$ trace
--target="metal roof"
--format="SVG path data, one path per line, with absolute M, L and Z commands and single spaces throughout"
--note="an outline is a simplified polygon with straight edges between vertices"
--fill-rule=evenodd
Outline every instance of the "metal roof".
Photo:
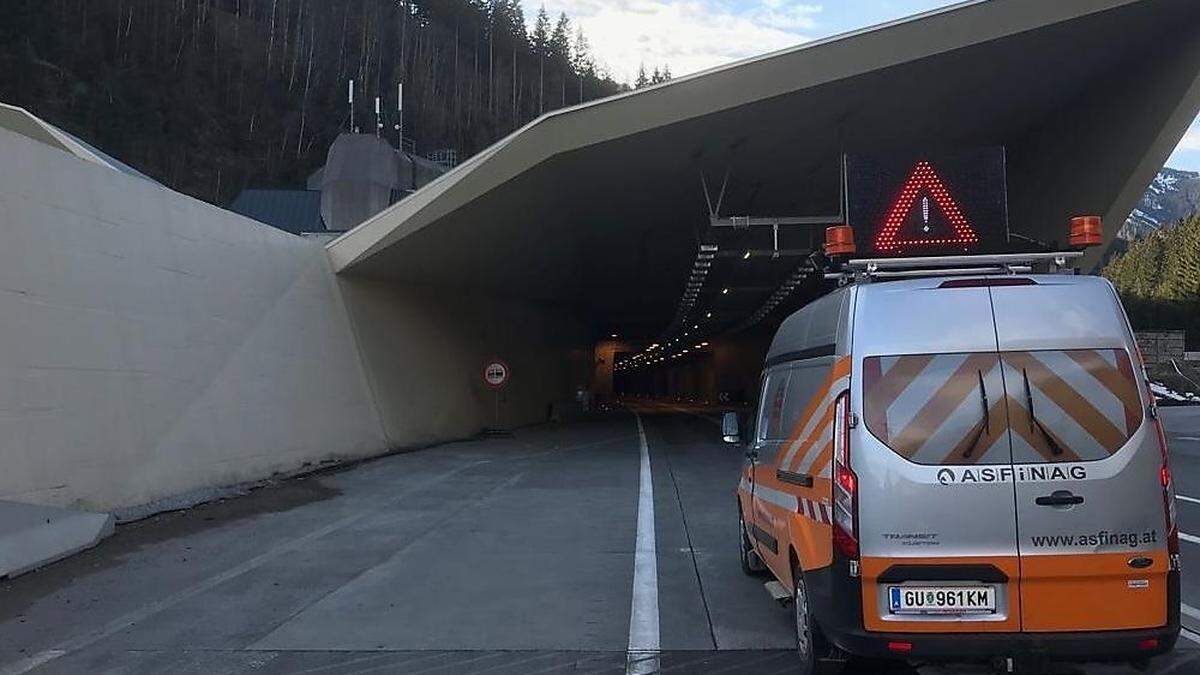
M 229 210 L 282 230 L 295 234 L 325 231 L 320 211 L 321 195 L 320 190 L 296 190 L 246 189 L 239 194 L 230 206 Z

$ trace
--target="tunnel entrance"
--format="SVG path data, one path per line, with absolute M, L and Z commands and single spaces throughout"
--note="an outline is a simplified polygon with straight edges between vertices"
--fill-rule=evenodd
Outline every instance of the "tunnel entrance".
M 510 401 L 525 401 L 543 417 L 551 393 L 570 400 L 582 383 L 599 399 L 627 393 L 746 401 L 755 388 L 771 333 L 784 317 L 830 288 L 809 256 L 820 247 L 826 226 L 848 224 L 861 234 L 879 231 L 880 223 L 857 223 L 846 199 L 846 157 L 953 153 L 969 149 L 1004 148 L 1007 189 L 1003 199 L 1012 235 L 1050 251 L 1073 215 L 1103 215 L 1108 243 L 1193 118 L 1197 103 L 1194 3 L 1184 0 L 1095 4 L 1034 3 L 1009 18 L 1003 3 L 978 3 L 853 35 L 805 45 L 541 118 L 328 245 L 334 269 L 347 285 L 428 290 L 428 311 L 446 319 L 428 332 L 438 349 L 400 349 L 371 333 L 388 321 L 376 307 L 392 301 L 382 289 L 369 301 L 352 305 L 369 372 L 396 371 L 378 390 L 397 393 L 381 406 L 404 436 L 415 422 L 403 405 L 416 371 L 432 389 L 447 381 L 472 383 L 468 405 L 488 413 L 492 399 L 476 380 L 480 361 L 498 353 L 514 366 Z M 934 178 L 916 175 L 914 203 L 897 199 L 900 187 L 880 189 L 881 214 L 894 210 L 901 237 L 872 240 L 890 248 L 940 232 L 960 244 L 982 225 L 978 209 L 960 223 L 961 187 L 944 199 Z M 387 326 L 394 333 L 416 333 L 407 303 L 393 302 L 405 317 Z M 940 159 L 930 165 L 945 183 L 950 164 Z M 411 369 L 392 366 L 393 357 L 410 360 L 421 357 Z M 1113 95 L 1148 105 L 1113 107 Z M 1104 252 L 1096 249 L 1084 266 L 1099 264 Z

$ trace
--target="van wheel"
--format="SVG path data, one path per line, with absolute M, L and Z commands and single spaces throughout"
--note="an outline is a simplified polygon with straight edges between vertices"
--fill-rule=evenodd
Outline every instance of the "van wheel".
M 765 565 L 754 549 L 739 505 L 738 511 L 739 533 L 739 558 L 743 572 L 748 575 L 753 576 L 761 575 L 765 570 Z
M 842 672 L 846 664 L 844 653 L 832 646 L 821 632 L 813 617 L 808 601 L 809 597 L 803 579 L 803 573 L 798 567 L 794 567 L 792 572 L 793 578 L 793 598 L 792 602 L 799 669 L 799 675 L 836 675 Z

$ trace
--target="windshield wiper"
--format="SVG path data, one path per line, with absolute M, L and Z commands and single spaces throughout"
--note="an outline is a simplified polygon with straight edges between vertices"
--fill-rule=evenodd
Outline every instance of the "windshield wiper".
M 1044 426 L 1040 422 L 1036 417 L 1034 410 L 1032 394 L 1026 369 L 1022 369 L 1026 396 L 1027 409 L 1029 413 L 1031 430 L 1035 428 L 1039 431 L 1049 446 L 1053 455 L 1057 456 L 1061 455 L 1065 452 Z
M 990 415 L 988 399 L 982 371 L 980 369 L 977 373 L 979 380 L 979 384 L 981 400 L 983 411 L 983 422 L 974 436 L 970 445 L 964 452 L 962 456 L 968 459 L 975 451 L 979 442 L 985 433 L 990 433 Z

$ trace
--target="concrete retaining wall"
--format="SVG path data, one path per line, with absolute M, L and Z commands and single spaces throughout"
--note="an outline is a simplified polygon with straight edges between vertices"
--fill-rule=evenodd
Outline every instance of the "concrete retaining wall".
M 142 515 L 199 501 L 219 487 L 240 484 L 318 464 L 469 436 L 496 424 L 497 394 L 480 381 L 483 363 L 495 355 L 511 365 L 512 381 L 499 395 L 499 426 L 512 427 L 548 420 L 552 407 L 569 408 L 574 387 L 589 382 L 592 357 L 585 328 L 564 309 L 439 289 L 410 288 L 333 275 L 322 241 L 297 237 L 108 168 L 80 160 L 53 147 L 0 128 L 0 484 L 0 500 Z
M 256 479 L 325 459 L 366 456 L 388 446 L 365 376 L 340 294 L 321 246 L 135 178 L 91 164 L 24 136 L 0 129 L 0 465 L 0 499 L 97 510 L 129 507 L 204 488 Z
M 1140 331 L 1135 334 L 1138 345 L 1146 362 L 1150 364 L 1166 363 L 1172 360 L 1181 360 L 1185 358 L 1185 331 Z
M 562 412 L 572 408 L 571 395 L 577 385 L 589 385 L 592 354 L 583 324 L 566 310 L 454 290 L 403 286 L 355 277 L 338 278 L 350 312 L 367 372 L 391 444 L 402 447 L 470 436 L 487 427 L 510 428 L 549 420 L 551 406 Z M 511 380 L 499 393 L 482 382 L 484 363 L 497 356 L 510 365 Z

